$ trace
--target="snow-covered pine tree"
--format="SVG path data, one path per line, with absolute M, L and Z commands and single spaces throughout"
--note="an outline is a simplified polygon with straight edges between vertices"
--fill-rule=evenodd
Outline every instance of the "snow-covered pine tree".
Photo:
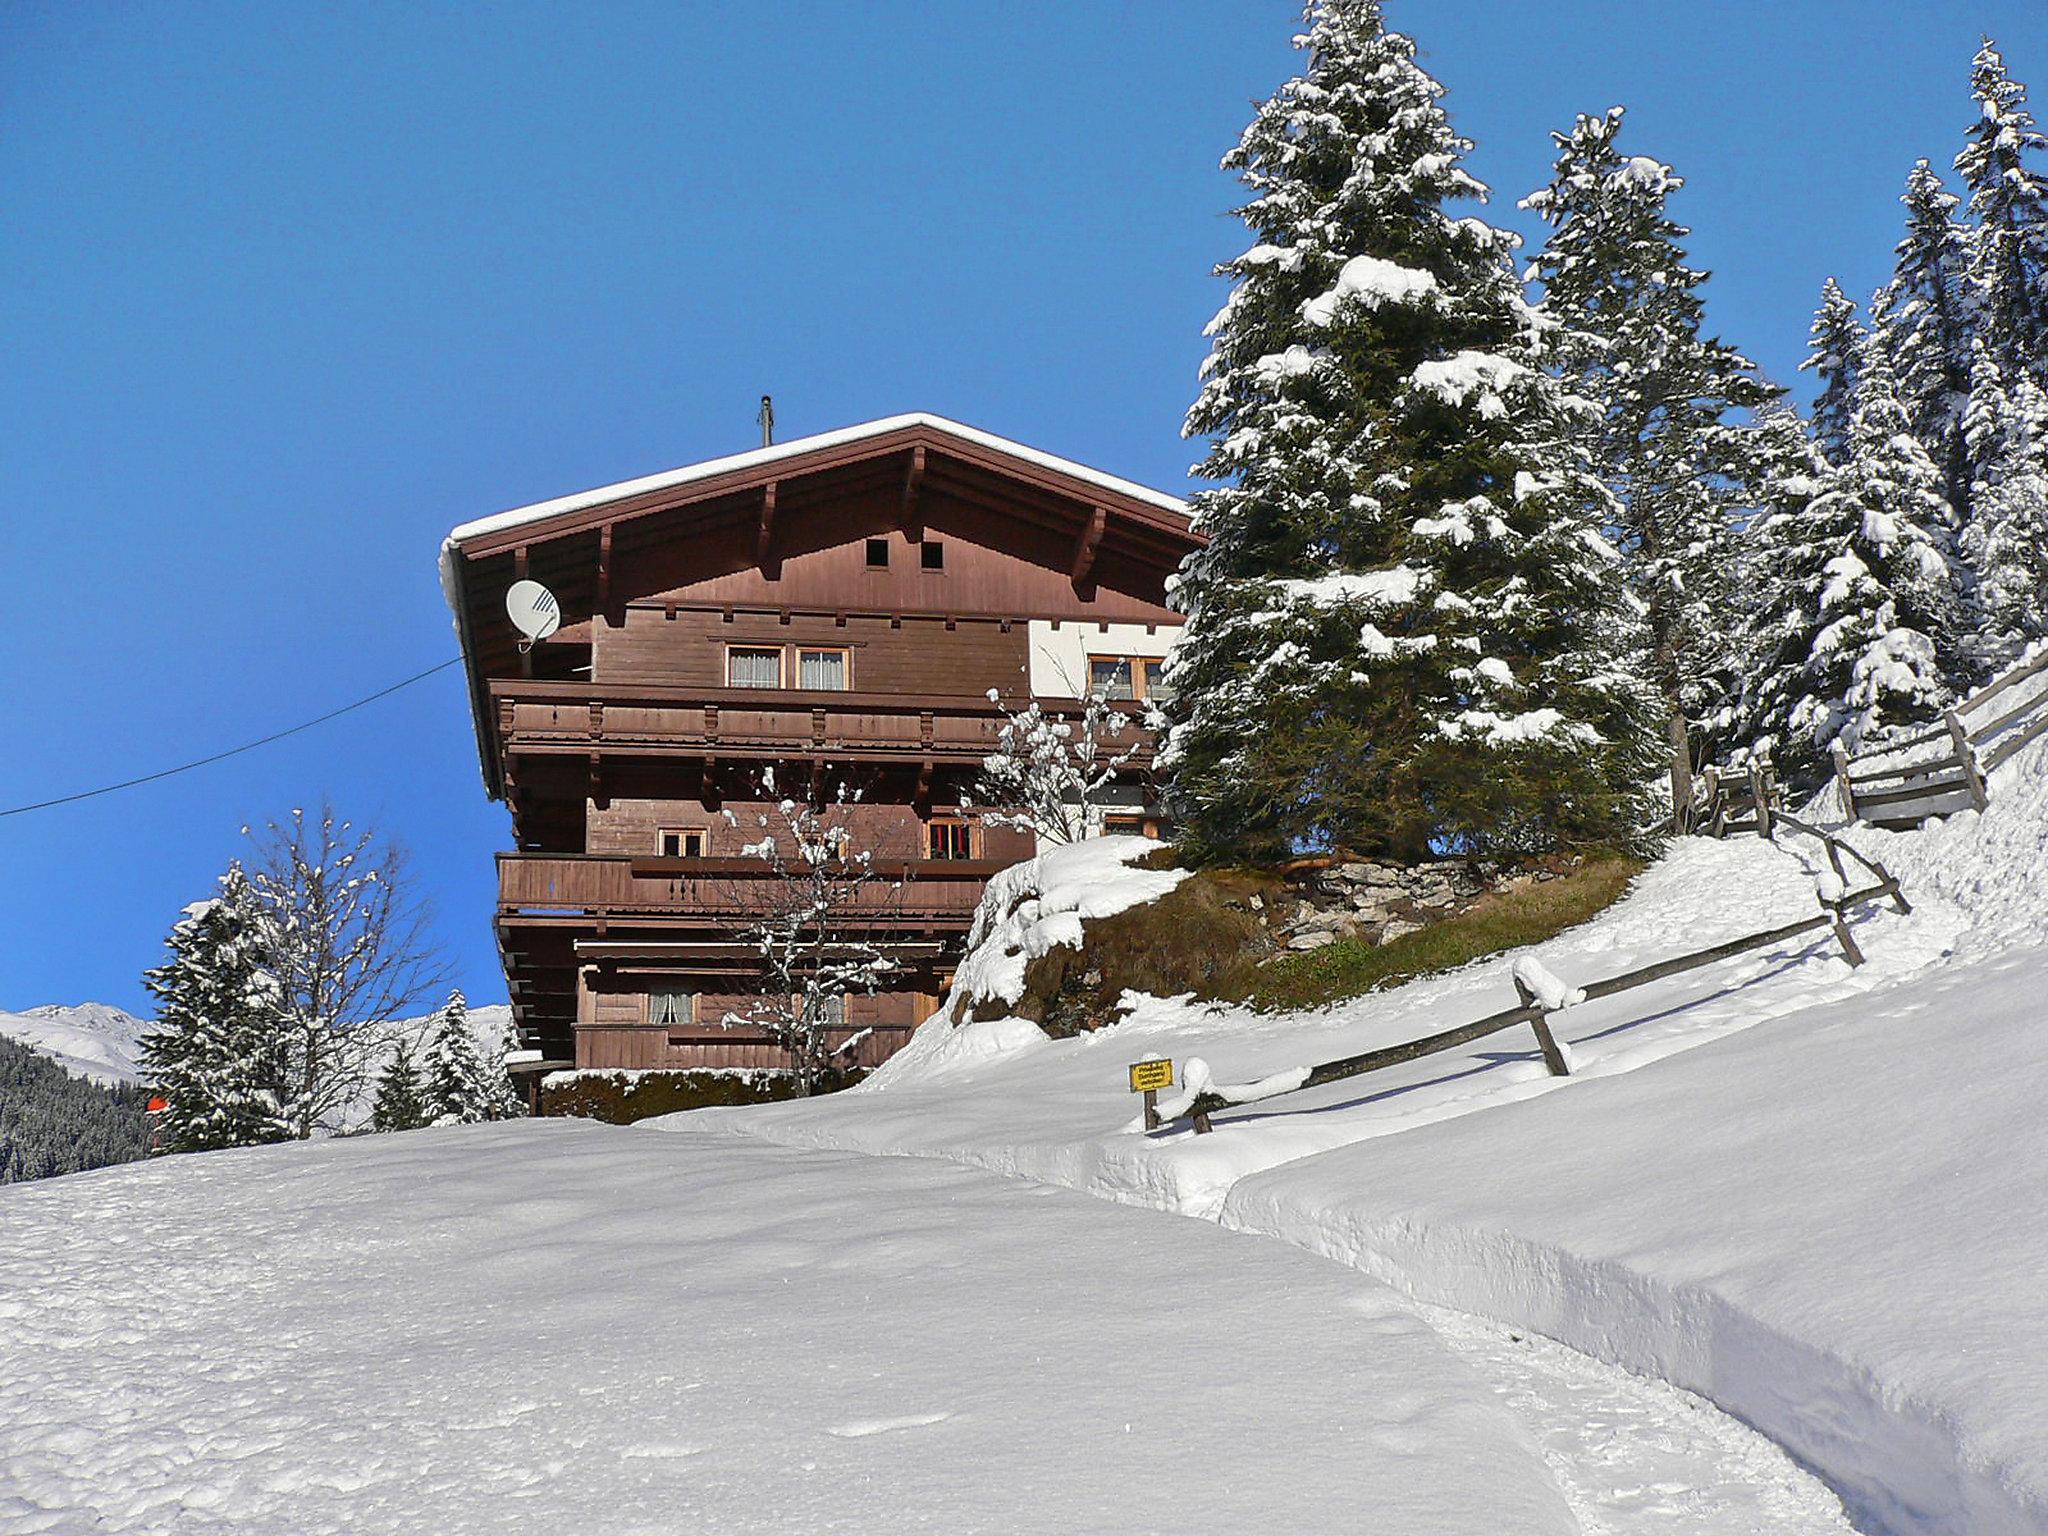
M 1971 474 L 1962 432 L 1962 418 L 1969 391 L 1975 302 L 1964 229 L 1957 219 L 1958 202 L 1924 158 L 1913 167 L 1901 200 L 1908 214 L 1905 238 L 1897 245 L 1894 276 L 1877 294 L 1872 305 L 1872 328 L 1890 359 L 1916 436 L 1943 472 L 1945 494 L 1960 523 L 1968 523 Z
M 2025 86 L 2011 77 L 1995 44 L 1987 37 L 1973 60 L 1972 89 L 1978 112 L 1954 166 L 1966 189 L 1974 227 L 1968 235 L 1971 273 L 1981 292 L 1982 316 L 1978 330 L 1992 346 L 1998 365 L 2010 378 L 2025 373 L 2037 383 L 2048 383 L 2048 185 L 2027 161 L 2048 146 L 2026 104 Z
M 1801 755 L 1825 754 L 1837 741 L 1851 752 L 1883 726 L 1930 719 L 1951 701 L 1958 640 L 1955 572 L 1947 545 L 1951 514 L 1941 494 L 1941 474 L 1914 436 L 1887 354 L 1867 345 L 1850 430 L 1850 462 L 1830 472 L 1827 489 L 1810 504 L 1800 545 L 1820 566 L 1802 571 L 1812 629 L 1811 648 L 1786 720 L 1787 745 Z
M 1185 431 L 1213 438 L 1198 474 L 1222 484 L 1195 497 L 1194 520 L 1210 542 L 1184 563 L 1173 594 L 1188 619 L 1168 670 L 1180 697 L 1165 754 L 1185 845 L 1199 857 L 1273 858 L 1305 845 L 1336 844 L 1413 859 L 1446 847 L 1510 852 L 1631 835 L 1649 819 L 1642 789 L 1654 699 L 1624 664 L 1633 626 L 1615 552 L 1599 535 L 1613 505 L 1572 439 L 1569 404 L 1538 358 L 1539 329 L 1512 265 L 1515 237 L 1444 205 L 1484 197 L 1410 39 L 1386 29 L 1379 0 L 1315 0 L 1305 9 L 1307 68 L 1266 101 L 1225 163 L 1253 194 L 1239 211 L 1256 243 L 1217 270 L 1237 286 L 1209 328 L 1213 347 Z
M 411 1130 L 425 1126 L 431 1122 L 424 1085 L 410 1042 L 401 1038 L 395 1042 L 392 1053 L 378 1077 L 371 1127 L 380 1132 Z
M 164 1144 L 175 1152 L 261 1144 L 286 1139 L 293 1133 L 282 1100 L 286 1070 L 278 1024 L 276 983 L 266 968 L 266 925 L 242 868 L 233 863 L 220 879 L 217 897 L 188 906 L 167 940 L 168 958 L 143 978 L 160 1005 L 156 1024 L 141 1040 L 143 1078 L 170 1104 L 164 1119 Z
M 429 1123 L 440 1125 L 481 1123 L 494 1118 L 501 1096 L 482 1060 L 469 1020 L 466 998 L 458 988 L 453 990 L 431 1029 L 427 1048 L 425 1106 Z
M 1963 558 L 1975 577 L 1977 610 L 1981 616 L 1980 671 L 1999 667 L 2028 642 L 2048 635 L 2048 395 L 2024 372 L 2012 379 L 2000 366 L 1990 344 L 1979 339 L 1973 359 L 1972 387 L 1963 422 L 1970 461 L 1974 467 L 1973 518 L 1963 533 Z
M 1811 744 L 1788 738 L 1788 721 L 1803 696 L 1802 687 L 1817 631 L 1818 594 L 1825 582 L 1824 568 L 1840 550 L 1830 541 L 1820 541 L 1810 507 L 1825 487 L 1830 470 L 1802 419 L 1791 405 L 1779 401 L 1758 411 L 1751 437 L 1762 492 L 1756 513 L 1739 543 L 1735 583 L 1744 596 L 1735 637 L 1733 679 L 1713 722 L 1713 735 L 1744 753 L 1771 759 L 1794 780 L 1811 780 L 1822 764 Z
M 1850 457 L 1850 430 L 1866 334 L 1860 311 L 1832 276 L 1824 284 L 1822 298 L 1809 334 L 1809 354 L 1799 368 L 1816 373 L 1821 385 L 1813 406 L 1813 435 L 1823 459 L 1831 465 L 1843 465 Z
M 1702 334 L 1706 272 L 1688 266 L 1682 243 L 1690 232 L 1670 219 L 1666 201 L 1684 182 L 1670 167 L 1648 157 L 1624 155 L 1616 145 L 1625 110 L 1618 106 L 1599 116 L 1579 116 L 1571 132 L 1552 134 L 1558 153 L 1550 183 L 1523 201 L 1552 227 L 1547 243 L 1529 271 L 1543 286 L 1542 312 L 1562 328 L 1550 352 L 1570 392 L 1599 408 L 1583 422 L 1582 441 L 1618 506 L 1614 532 L 1647 622 L 1651 665 L 1663 706 L 1675 819 L 1682 825 L 1692 802 L 1693 729 L 1725 695 L 1731 682 L 1733 572 L 1736 518 L 1759 504 L 1752 428 L 1735 414 L 1761 406 L 1779 394 L 1736 349 Z

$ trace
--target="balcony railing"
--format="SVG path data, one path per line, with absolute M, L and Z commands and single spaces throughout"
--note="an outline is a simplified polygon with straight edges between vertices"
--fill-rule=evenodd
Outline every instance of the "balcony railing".
M 507 753 L 539 752 L 712 753 L 731 757 L 826 754 L 845 759 L 978 761 L 992 750 L 1003 716 L 984 698 L 934 695 L 922 697 L 813 690 L 717 689 L 592 690 L 589 685 L 495 680 L 491 684 L 501 745 Z M 1151 736 L 1135 719 L 1124 731 L 1104 741 L 1105 756 L 1135 745 L 1134 767 L 1149 761 Z M 1078 716 L 1084 706 L 1077 699 L 1041 699 L 1047 713 Z
M 520 852 L 498 854 L 500 916 L 740 920 L 776 904 L 783 886 L 757 858 L 654 858 L 637 855 L 565 854 Z M 861 889 L 846 915 L 865 927 L 886 928 L 895 923 L 965 922 L 971 917 L 988 877 L 1005 866 L 998 861 L 877 859 L 872 866 L 877 878 Z

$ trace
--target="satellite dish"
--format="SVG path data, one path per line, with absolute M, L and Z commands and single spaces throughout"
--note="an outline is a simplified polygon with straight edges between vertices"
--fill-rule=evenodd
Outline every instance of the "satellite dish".
M 505 600 L 508 617 L 523 636 L 518 648 L 523 653 L 531 650 L 534 644 L 551 636 L 559 627 L 561 615 L 557 599 L 547 587 L 535 581 L 523 579 L 516 582 L 508 589 Z

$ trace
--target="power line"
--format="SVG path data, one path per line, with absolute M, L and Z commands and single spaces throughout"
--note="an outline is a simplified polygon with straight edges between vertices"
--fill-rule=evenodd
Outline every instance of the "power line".
M 0 818 L 8 817 L 97 797 L 177 775 L 233 757 L 310 729 L 373 703 L 459 663 L 462 658 L 457 656 L 336 709 L 258 739 L 183 764 L 112 784 L 30 804 L 0 809 Z

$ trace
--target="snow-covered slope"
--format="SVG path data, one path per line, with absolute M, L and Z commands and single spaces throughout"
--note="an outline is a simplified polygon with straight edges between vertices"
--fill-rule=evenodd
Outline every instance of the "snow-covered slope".
M 140 1038 L 150 1025 L 110 1005 L 88 1002 L 73 1006 L 42 1005 L 17 1013 L 0 1011 L 0 1035 L 11 1037 L 58 1062 L 73 1074 L 106 1083 L 136 1082 Z
M 545 1533 L 1004 1533 L 1379 1530 L 1409 1536 L 1568 1536 L 1577 1529 L 1535 1443 L 1480 1378 L 1385 1285 L 1282 1245 L 950 1166 L 557 1121 L 527 1122 L 185 1157 L 0 1190 L 0 1531 L 278 1536 Z
M 1555 1016 L 1576 1065 L 1568 1080 L 1547 1077 L 1530 1039 L 1503 1035 L 1385 1072 L 1217 1116 L 1216 1135 L 1137 1132 L 1122 1068 L 1144 1056 L 1207 1057 L 1223 1080 L 1243 1080 L 1449 1027 L 1511 1003 L 1510 956 L 1317 1014 L 1275 1018 L 1149 999 L 1119 1028 L 1065 1042 L 996 1020 L 935 1074 L 936 1041 L 839 1099 L 690 1116 L 691 1125 L 807 1145 L 949 1158 L 1267 1233 L 1340 1258 L 1422 1299 L 1553 1336 L 1597 1357 L 1698 1392 L 1769 1434 L 1827 1476 L 1872 1531 L 1999 1533 L 2048 1530 L 2048 1189 L 2048 1140 L 2038 1133 L 2048 1073 L 2048 744 L 2022 754 L 1993 780 L 1993 809 L 1906 834 L 1850 833 L 1902 876 L 1915 912 L 1866 911 L 1856 928 L 1870 964 L 1852 972 L 1829 939 L 1797 942 Z M 1813 856 L 1748 840 L 1683 843 L 1608 914 L 1533 951 L 1571 985 L 1815 911 Z

